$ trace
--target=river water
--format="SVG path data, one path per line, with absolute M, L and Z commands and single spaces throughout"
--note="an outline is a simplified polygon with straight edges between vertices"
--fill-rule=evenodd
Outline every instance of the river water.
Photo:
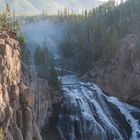
M 62 82 L 63 86 L 63 96 L 64 98 L 61 107 L 57 129 L 58 131 L 58 140 L 140 140 L 140 109 L 134 107 L 118 100 L 117 98 L 113 97 L 106 96 L 100 88 L 96 85 L 94 83 L 82 82 L 74 75 L 67 75 L 61 77 Z

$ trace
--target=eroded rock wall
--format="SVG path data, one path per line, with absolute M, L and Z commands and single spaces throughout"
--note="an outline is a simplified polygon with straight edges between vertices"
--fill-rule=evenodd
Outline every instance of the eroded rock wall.
M 50 91 L 47 80 L 39 78 L 38 77 L 35 69 L 36 69 L 35 67 L 31 66 L 30 67 L 25 65 L 26 64 L 22 64 L 22 73 L 23 77 L 22 77 L 24 85 L 25 85 L 31 89 L 33 90 L 28 93 L 31 93 L 32 91 L 33 98 L 34 100 L 33 101 L 34 103 L 32 108 L 34 113 L 35 121 L 36 122 L 40 132 L 46 122 L 48 121 L 48 119 L 52 114 L 52 106 L 53 100 L 50 95 L 54 93 L 50 93 Z
M 0 34 L 0 128 L 3 130 L 2 135 L 4 135 L 4 140 L 42 140 L 40 133 L 41 130 L 43 126 L 51 114 L 51 110 L 49 113 L 49 109 L 50 111 L 52 106 L 52 102 L 50 99 L 49 87 L 48 86 L 47 81 L 42 79 L 38 78 L 36 73 L 33 67 L 29 67 L 21 63 L 20 58 L 20 49 L 18 41 L 16 39 L 16 34 L 8 31 L 1 31 Z
M 111 63 L 107 66 L 103 64 L 100 65 L 96 67 L 89 73 L 87 77 L 99 85 L 104 91 L 110 95 L 116 96 L 117 97 L 123 100 L 133 104 L 137 106 L 140 106 L 140 44 L 138 41 L 139 39 L 137 35 L 136 35 L 130 34 L 132 35 L 127 35 L 125 38 L 121 39 L 121 40 L 117 46 L 117 51 L 116 55 L 113 59 Z

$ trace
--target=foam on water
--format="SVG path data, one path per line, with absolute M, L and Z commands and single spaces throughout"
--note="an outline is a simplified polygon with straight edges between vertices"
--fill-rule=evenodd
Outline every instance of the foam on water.
M 63 85 L 63 90 L 64 100 L 61 109 L 58 125 L 59 134 L 58 134 L 60 139 L 71 140 L 91 140 L 95 139 L 108 140 L 137 140 L 139 139 L 138 135 L 140 132 L 140 126 L 138 122 L 139 120 L 140 122 L 140 116 L 138 121 L 131 114 L 131 112 L 135 112 L 140 113 L 139 109 L 129 105 L 120 101 L 116 98 L 114 97 L 110 97 L 106 96 L 98 86 L 92 83 L 88 83 L 80 82 L 76 76 L 74 75 L 67 75 L 69 76 L 65 76 L 61 77 L 61 78 Z M 116 112 L 119 113 L 119 118 L 118 118 L 114 116 Z M 121 124 L 124 123 L 126 124 Z M 128 133 L 130 132 L 131 134 Z

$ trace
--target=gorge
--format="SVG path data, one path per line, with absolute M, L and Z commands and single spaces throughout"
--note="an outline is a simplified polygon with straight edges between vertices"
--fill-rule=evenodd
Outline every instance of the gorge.
M 52 135 L 56 135 L 54 139 L 63 140 L 94 140 L 92 139 L 99 140 L 110 140 L 114 139 L 119 140 L 136 140 L 140 139 L 140 109 L 132 106 L 116 98 L 117 97 L 108 96 L 109 95 L 112 95 L 112 91 L 107 90 L 109 94 L 107 95 L 93 82 L 88 82 L 82 81 L 75 75 L 69 75 L 69 71 L 64 74 L 64 76 L 59 75 L 62 82 L 62 94 L 63 98 L 59 113 L 58 114 L 57 123 L 53 124 L 56 129 L 55 134 L 51 134 L 51 138 L 49 135 L 48 139 L 51 139 Z M 31 25 L 32 25 L 30 29 L 30 24 L 25 29 L 26 33 L 30 38 L 29 43 L 27 40 L 27 43 L 32 44 L 31 41 L 38 43 L 42 42 L 47 36 L 47 41 L 50 42 L 47 46 L 56 56 L 61 56 L 57 54 L 57 47 L 58 47 L 56 42 L 61 42 L 61 38 L 63 37 L 63 31 L 67 31 L 62 25 L 62 29 L 57 30 L 55 31 L 56 24 L 46 21 L 41 22 L 39 24 L 41 28 L 35 29 L 37 27 L 37 23 Z M 134 53 L 136 38 L 133 34 L 128 36 L 129 39 L 125 38 L 127 45 L 123 44 L 125 43 L 122 38 L 123 45 L 121 49 L 123 49 L 122 53 L 128 49 L 129 52 L 129 46 Z M 93 76 L 91 71 L 91 75 L 86 76 L 86 81 L 93 79 L 105 90 L 105 84 L 100 83 L 102 79 L 97 79 Z M 35 40 L 36 36 L 32 37 L 28 35 L 32 32 L 31 31 L 35 34 L 40 34 L 41 32 L 42 39 L 41 41 Z M 128 57 L 120 54 L 120 59 L 123 60 L 121 57 Z M 122 65 L 126 63 L 126 59 L 125 58 Z M 121 95 L 121 93 L 116 93 L 116 96 Z M 56 34 L 56 37 L 59 33 L 59 38 L 55 37 Z M 56 59 L 59 58 L 58 60 L 59 62 L 60 57 L 56 57 Z M 97 78 L 101 78 L 100 74 Z M 47 134 L 44 139 L 45 140 L 47 138 Z M 131 47 L 133 43 L 134 48 Z M 133 53 L 132 56 L 136 56 Z M 96 73 L 96 71 L 92 73 Z M 54 41 L 53 39 L 54 36 Z
M 58 120 L 56 126 L 56 139 L 61 140 L 91 140 L 95 139 L 110 140 L 114 139 L 119 140 L 136 140 L 140 139 L 140 109 L 137 108 L 120 101 L 117 98 L 105 95 L 99 87 L 93 83 L 85 82 L 81 82 L 76 75 L 71 75 L 67 74 L 69 75 L 60 76 L 62 83 L 62 91 L 63 99 L 58 116 Z M 52 116 L 50 112 L 53 104 L 61 103 L 61 98 L 59 94 L 54 93 L 50 91 L 46 80 L 37 77 L 36 70 L 34 66 L 28 66 L 20 62 L 20 55 L 18 43 L 15 37 L 16 37 L 14 33 L 7 31 L 3 31 L 0 35 L 1 40 L 0 44 L 1 48 L 1 90 L 1 127 L 3 128 L 4 132 L 5 139 L 30 140 L 42 140 L 40 133 L 45 123 L 49 121 L 49 116 Z M 48 139 L 52 139 L 46 136 L 45 140 Z
M 119 5 L 115 5 L 115 1 L 111 0 L 105 3 L 100 6 L 89 11 L 85 10 L 81 15 L 77 14 L 70 14 L 68 9 L 64 9 L 64 13 L 56 15 L 39 15 L 26 17 L 20 17 L 14 15 L 10 26 L 10 16 L 4 18 L 4 15 L 0 15 L 0 140 L 140 140 L 140 44 L 139 40 L 140 36 L 140 24 L 139 20 L 140 10 L 140 0 L 130 0 Z M 16 30 L 16 26 L 21 22 L 20 29 Z M 17 20 L 14 28 L 14 18 Z

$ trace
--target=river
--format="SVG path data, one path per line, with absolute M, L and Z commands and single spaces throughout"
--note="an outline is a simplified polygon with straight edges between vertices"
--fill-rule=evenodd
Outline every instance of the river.
M 63 85 L 63 95 L 64 99 L 62 104 L 57 128 L 58 132 L 58 139 L 61 140 L 140 140 L 140 109 L 134 107 L 118 100 L 118 99 L 114 97 L 110 97 L 104 94 L 102 90 L 96 85 L 94 83 L 82 82 L 74 75 L 68 75 L 61 77 L 61 78 Z

